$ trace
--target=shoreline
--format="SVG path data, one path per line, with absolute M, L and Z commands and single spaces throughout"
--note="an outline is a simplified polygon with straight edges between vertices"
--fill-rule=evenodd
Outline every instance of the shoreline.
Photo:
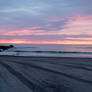
M 86 59 L 84 58 L 88 59 L 92 59 L 92 57 L 70 57 L 64 56 L 66 57 L 61 56 L 63 57 L 57 56 L 22 56 L 10 55 L 0 55 L 0 57 L 23 57 L 28 58 L 26 57 L 31 58 L 61 58 L 62 59 L 63 58 L 70 59 L 68 58 L 79 59 L 77 58 L 82 59 Z

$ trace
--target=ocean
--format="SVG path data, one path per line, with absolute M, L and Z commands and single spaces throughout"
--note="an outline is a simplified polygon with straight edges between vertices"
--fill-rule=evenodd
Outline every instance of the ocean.
M 0 55 L 6 55 L 21 56 L 44 56 L 59 57 L 92 57 L 92 45 L 69 45 L 55 44 L 13 44 L 15 47 L 11 49 L 5 50 L 7 51 L 0 52 Z M 0 44 L 1 45 L 11 45 L 9 44 Z

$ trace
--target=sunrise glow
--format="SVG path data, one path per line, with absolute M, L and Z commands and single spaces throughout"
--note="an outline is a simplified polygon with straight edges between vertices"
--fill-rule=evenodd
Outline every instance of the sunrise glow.
M 22 6 L 16 2 L 16 6 L 13 2 L 9 6 L 11 8 L 7 8 L 8 6 L 0 6 L 2 10 L 3 11 L 0 11 L 0 20 L 0 43 L 10 43 L 35 44 L 92 44 L 92 13 L 90 10 L 91 7 L 90 2 L 87 2 L 83 3 L 83 7 L 81 4 L 81 0 L 79 1 L 76 0 L 76 2 L 72 1 L 70 1 L 70 3 L 67 1 L 63 1 L 63 4 L 62 1 L 55 3 L 56 2 L 52 2 L 51 6 L 48 2 L 43 1 L 42 4 L 37 4 L 38 0 L 37 2 L 33 1 L 33 5 L 31 7 L 30 3 L 27 2 L 25 6 L 25 4 L 24 1 Z M 14 4 L 15 6 L 16 7 L 10 6 Z M 29 6 L 29 7 L 27 6 L 28 4 Z M 70 7 L 71 4 L 71 9 Z M 85 6 L 86 4 L 86 8 Z M 16 8 L 17 7 L 19 8 Z

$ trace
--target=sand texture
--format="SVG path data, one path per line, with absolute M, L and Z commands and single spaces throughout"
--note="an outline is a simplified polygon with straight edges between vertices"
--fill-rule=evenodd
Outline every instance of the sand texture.
M 50 57 L 26 57 L 8 56 L 0 56 L 0 92 L 92 92 L 92 59 L 90 58 L 70 58 Z

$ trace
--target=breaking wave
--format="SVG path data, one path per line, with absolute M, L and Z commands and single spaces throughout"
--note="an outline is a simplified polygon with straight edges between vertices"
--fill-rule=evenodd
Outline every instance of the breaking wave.
M 44 53 L 57 54 L 92 54 L 92 52 L 77 52 L 73 51 L 75 52 L 67 51 L 25 51 L 17 50 L 13 52 L 21 52 L 19 53 L 23 52 L 26 53 L 24 52 L 35 53 Z

